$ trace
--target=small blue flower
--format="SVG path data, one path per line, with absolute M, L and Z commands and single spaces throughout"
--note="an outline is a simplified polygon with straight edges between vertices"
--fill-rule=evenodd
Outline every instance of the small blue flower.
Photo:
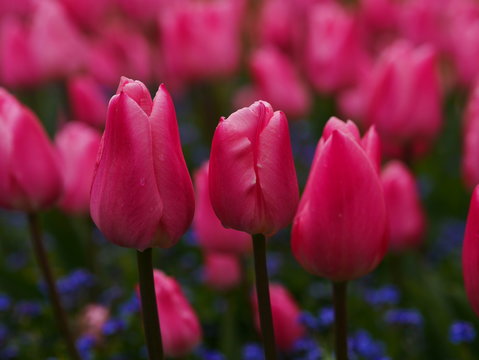
M 314 339 L 309 337 L 305 337 L 297 340 L 294 344 L 292 349 L 292 353 L 294 357 L 302 360 L 314 360 L 322 358 L 322 353 L 321 349 Z
M 214 350 L 210 350 L 203 347 L 200 347 L 196 349 L 195 353 L 203 360 L 225 360 L 225 358 L 223 354 L 219 352 Z
M 370 360 L 377 360 L 384 359 L 385 354 L 384 345 L 382 342 L 374 340 L 367 331 L 363 330 L 359 330 L 351 336 L 348 340 L 348 344 L 350 352 L 354 355 Z
M 0 359 L 4 360 L 17 359 L 18 359 L 19 352 L 17 347 L 15 346 L 10 345 L 0 350 Z
M 418 310 L 412 309 L 394 309 L 387 311 L 383 319 L 388 323 L 392 325 L 396 325 L 416 327 L 421 327 L 423 323 L 423 319 L 422 315 Z
M 319 311 L 318 316 L 319 326 L 323 329 L 327 329 L 333 325 L 335 316 L 334 315 L 334 309 L 331 307 L 325 307 Z
M 263 351 L 262 347 L 258 344 L 254 343 L 248 343 L 243 347 L 242 352 L 242 359 L 245 360 L 263 360 L 264 358 Z
M 36 317 L 41 314 L 42 308 L 42 307 L 39 303 L 32 301 L 21 301 L 16 304 L 14 309 L 14 313 L 19 317 L 26 318 L 32 318 Z
M 268 253 L 267 264 L 268 271 L 269 275 L 273 277 L 274 276 L 278 274 L 283 264 L 283 257 L 280 253 L 274 252 L 270 252 L 272 253 Z
M 140 304 L 136 294 L 133 294 L 129 299 L 121 304 L 119 308 L 119 312 L 121 317 L 127 317 L 140 311 Z
M 12 304 L 10 297 L 4 294 L 0 294 L 0 312 L 8 311 Z
M 394 305 L 399 304 L 400 297 L 400 293 L 397 287 L 393 285 L 387 285 L 380 288 L 372 290 L 367 290 L 364 295 L 364 298 L 366 302 L 373 306 Z
M 298 321 L 308 329 L 313 331 L 319 329 L 319 322 L 317 318 L 312 314 L 310 312 L 304 311 L 300 313 Z
M 92 355 L 92 350 L 94 347 L 96 343 L 95 339 L 91 336 L 90 335 L 86 335 L 77 339 L 76 344 L 76 346 L 80 355 L 83 360 L 88 360 L 92 358 L 93 354 Z
M 124 330 L 126 326 L 123 320 L 117 319 L 109 319 L 103 326 L 102 331 L 104 335 L 109 336 L 113 335 Z
M 2 324 L 0 324 L 0 346 L 2 346 L 5 342 L 7 340 L 8 336 L 9 335 L 8 330 L 6 326 Z
M 468 322 L 463 321 L 459 321 L 454 323 L 450 326 L 449 333 L 449 340 L 454 344 L 469 343 L 473 341 L 476 337 L 476 332 L 472 324 Z

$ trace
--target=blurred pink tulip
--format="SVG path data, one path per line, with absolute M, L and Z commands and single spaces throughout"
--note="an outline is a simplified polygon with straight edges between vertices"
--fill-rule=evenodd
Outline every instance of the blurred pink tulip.
M 183 293 L 177 281 L 173 278 L 168 276 L 159 270 L 154 269 L 153 273 L 156 298 L 164 353 L 170 357 L 180 357 L 188 355 L 200 343 L 202 336 L 202 332 L 200 324 L 196 314 Z M 139 296 L 138 287 L 137 294 Z
M 138 81 L 122 78 L 116 95 L 112 97 L 108 109 L 107 120 L 92 187 L 90 208 L 92 217 L 96 224 L 109 240 L 118 245 L 143 250 L 150 247 L 169 247 L 175 244 L 191 223 L 194 212 L 194 193 L 190 177 L 182 153 L 174 105 L 164 85 L 160 86 L 153 100 L 144 84 Z
M 240 47 L 240 21 L 242 17 L 242 1 L 224 0 L 226 1 L 197 2 L 187 1 L 175 6 L 170 6 L 161 13 L 159 20 L 162 52 L 167 78 L 177 82 L 229 75 L 237 69 L 239 63 Z
M 374 70 L 365 90 L 363 121 L 368 125 L 374 124 L 383 142 L 385 152 L 391 155 L 400 155 L 406 152 L 415 156 L 428 147 L 431 142 L 438 136 L 442 123 L 442 94 L 437 68 L 435 52 L 428 46 L 423 46 L 416 48 L 405 42 L 399 41 L 385 50 Z M 391 154 L 398 150 L 400 154 Z
M 110 316 L 109 310 L 105 306 L 97 304 L 88 304 L 83 310 L 80 315 L 79 322 L 79 330 L 82 335 L 87 335 L 92 337 L 97 341 L 102 338 L 102 333 L 103 327 L 108 320 Z
M 259 100 L 248 108 L 243 108 L 233 113 L 227 118 L 221 118 L 214 134 L 211 151 L 209 173 L 209 188 L 212 206 L 216 214 L 224 226 L 253 234 L 272 235 L 290 223 L 296 209 L 299 195 L 295 168 L 292 153 L 287 120 L 285 115 L 279 111 L 274 112 L 270 104 Z
M 92 77 L 83 75 L 74 77 L 68 80 L 67 87 L 70 106 L 74 119 L 97 127 L 103 127 L 106 121 L 107 105 L 107 98 L 101 87 Z
M 97 131 L 80 122 L 68 122 L 57 134 L 55 140 L 56 147 L 58 151 L 60 160 L 60 168 L 63 180 L 63 195 L 59 202 L 59 207 L 63 210 L 69 213 L 89 213 L 90 192 L 97 155 L 99 149 L 101 136 Z
M 85 40 L 82 35 L 69 18 L 60 4 L 54 0 L 44 0 L 36 2 L 31 28 L 30 45 L 40 68 L 42 76 L 46 78 L 51 78 L 62 77 L 79 70 L 85 66 L 86 56 L 87 50 Z
M 328 125 L 335 120 L 330 120 L 327 125 L 319 142 L 305 189 L 293 224 L 292 239 L 292 248 L 294 256 L 307 271 L 334 281 L 342 281 L 351 280 L 371 272 L 383 258 L 387 248 L 387 216 L 384 195 L 375 164 L 362 146 L 357 129 L 351 122 L 345 124 L 342 128 L 336 125 L 329 132 Z
M 299 321 L 300 311 L 296 302 L 286 288 L 279 284 L 271 284 L 269 287 L 271 302 L 274 332 L 277 346 L 282 350 L 286 352 L 291 349 L 295 342 L 304 335 L 305 330 Z M 254 293 L 251 298 L 257 331 L 260 332 L 257 297 Z
M 196 209 L 193 221 L 193 229 L 195 230 L 200 246 L 209 252 L 232 253 L 241 254 L 251 250 L 251 237 L 247 233 L 231 229 L 227 229 L 223 226 L 213 210 L 211 203 L 208 182 L 209 163 L 205 163 L 196 173 L 194 177 L 196 193 Z
M 421 204 L 416 182 L 413 176 L 405 165 L 398 161 L 392 161 L 386 165 L 381 174 L 381 179 L 385 197 L 389 220 L 389 247 L 391 251 L 398 252 L 412 249 L 416 249 L 422 244 L 425 228 L 425 215 Z
M 5 16 L 14 15 L 18 15 L 23 16 L 27 15 L 31 13 L 34 2 L 34 0 L 14 0 L 16 1 L 8 0 L 0 0 L 0 18 L 4 18 Z
M 479 151 L 479 83 L 478 81 L 476 87 L 471 95 L 464 115 L 463 134 L 463 145 L 462 168 L 463 179 L 467 186 L 472 189 L 479 183 L 479 157 L 478 159 Z
M 326 3 L 313 6 L 309 12 L 309 25 L 306 43 L 306 70 L 313 84 L 318 91 L 326 93 L 334 92 L 354 83 L 358 75 L 364 55 L 362 52 L 357 23 L 349 13 L 337 3 Z
M 273 107 L 282 109 L 288 116 L 297 117 L 304 115 L 309 111 L 311 101 L 309 92 L 300 78 L 291 60 L 273 47 L 266 47 L 258 50 L 253 53 L 250 60 L 250 67 L 259 96 L 263 99 L 271 103 Z
M 30 36 L 30 31 L 26 24 L 22 23 L 22 21 L 15 17 L 7 17 L 2 20 L 0 27 L 0 78 L 1 82 L 9 86 L 14 87 L 35 86 L 40 80 L 40 71 L 36 56 L 34 55 L 29 38 Z
M 136 20 L 144 22 L 154 21 L 158 15 L 162 12 L 164 5 L 168 4 L 169 0 L 116 0 L 120 7 L 127 16 Z M 175 0 L 178 2 L 180 0 Z
M 211 253 L 207 252 L 205 256 L 204 275 L 204 282 L 213 289 L 219 291 L 226 291 L 234 288 L 240 284 L 242 276 L 240 262 L 239 258 L 235 254 L 221 253 Z
M 359 14 L 364 22 L 367 24 L 368 31 L 381 31 L 394 30 L 397 25 L 399 14 L 400 16 L 400 8 L 398 2 L 395 0 L 360 0 L 360 7 Z M 377 36 L 377 33 L 373 34 Z
M 472 195 L 467 221 L 462 252 L 462 268 L 466 293 L 470 303 L 475 313 L 479 316 L 479 188 L 477 185 Z
M 0 87 L 0 131 L 2 138 L 0 145 L 0 196 L 0 206 L 4 208 L 32 212 L 51 206 L 57 201 L 61 194 L 62 184 L 58 163 L 54 148 L 37 117 L 28 109 L 21 104 L 5 90 Z
M 104 24 L 105 17 L 112 0 L 84 0 L 80 1 L 74 0 L 59 0 L 70 17 L 79 25 L 87 29 L 95 29 Z

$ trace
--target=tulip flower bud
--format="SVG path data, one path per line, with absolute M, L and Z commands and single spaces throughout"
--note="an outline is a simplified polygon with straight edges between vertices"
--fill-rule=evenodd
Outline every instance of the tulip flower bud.
M 239 285 L 241 278 L 241 268 L 239 259 L 235 254 L 221 253 L 208 253 L 205 255 L 204 276 L 204 282 L 213 289 L 219 291 L 226 291 L 234 288 Z
M 280 52 L 272 47 L 266 47 L 256 51 L 252 56 L 250 62 L 250 67 L 260 98 L 270 102 L 274 107 L 281 108 L 289 116 L 301 116 L 308 112 L 310 105 L 310 99 L 309 94 L 305 86 L 302 82 L 291 60 Z
M 259 101 L 247 108 L 240 109 L 226 118 L 222 118 L 215 131 L 211 151 L 209 173 L 209 188 L 212 206 L 216 214 L 224 226 L 253 234 L 272 235 L 282 228 L 288 225 L 294 215 L 298 200 L 298 187 L 286 116 L 282 112 L 276 111 L 266 102 Z
M 194 212 L 194 193 L 190 177 L 182 153 L 174 105 L 164 85 L 160 86 L 153 100 L 145 86 L 140 82 L 122 78 L 117 94 L 113 96 L 109 104 L 106 125 L 92 186 L 90 209 L 94 222 L 110 241 L 118 245 L 143 250 L 150 247 L 169 247 L 175 244 L 191 223 Z
M 80 315 L 79 322 L 79 327 L 81 335 L 88 335 L 92 337 L 97 340 L 100 340 L 102 336 L 102 332 L 104 324 L 108 321 L 110 315 L 109 311 L 105 306 L 97 304 L 88 304 L 83 310 Z
M 387 221 L 385 199 L 375 164 L 362 146 L 357 129 L 352 123 L 346 123 L 342 129 L 336 125 L 337 119 L 330 119 L 319 142 L 305 189 L 294 221 L 292 235 L 292 249 L 296 258 L 307 271 L 334 281 L 346 281 L 365 275 L 374 269 L 382 259 L 387 248 Z
M 472 189 L 475 185 L 479 184 L 479 163 L 478 159 L 479 149 L 479 82 L 478 82 L 469 100 L 465 114 L 463 124 L 463 145 L 462 172 L 464 181 L 468 187 Z
M 404 165 L 398 161 L 392 161 L 386 165 L 381 174 L 381 178 L 388 212 L 389 222 L 389 246 L 391 250 L 396 252 L 416 248 L 420 246 L 422 242 L 425 228 L 425 216 L 421 205 L 418 191 L 414 177 Z
M 96 131 L 82 123 L 76 122 L 68 122 L 56 136 L 55 141 L 56 147 L 60 156 L 60 168 L 63 181 L 63 195 L 59 203 L 60 208 L 66 212 L 75 213 L 87 213 L 89 210 L 91 185 L 101 138 L 100 134 Z
M 97 127 L 103 127 L 105 123 L 107 110 L 107 99 L 100 86 L 93 78 L 86 76 L 78 76 L 68 80 L 68 96 L 74 119 Z
M 479 233 L 479 186 L 476 186 L 472 195 L 467 221 L 462 253 L 462 263 L 464 282 L 467 296 L 472 307 L 475 313 L 479 316 Z
M 300 311 L 296 302 L 286 288 L 279 284 L 271 284 L 269 287 L 274 331 L 276 343 L 281 350 L 286 352 L 291 349 L 295 342 L 304 335 L 305 331 L 304 327 L 300 324 L 299 319 Z M 251 298 L 256 328 L 258 332 L 260 332 L 258 307 L 257 298 L 255 294 Z
M 62 185 L 57 159 L 54 148 L 36 116 L 28 109 L 22 105 L 4 89 L 0 87 L 0 132 L 3 138 L 0 144 L 0 189 L 0 206 L 9 209 L 28 211 L 36 211 L 54 204 L 61 194 Z
M 251 237 L 247 233 L 231 229 L 227 229 L 223 226 L 213 210 L 211 203 L 208 182 L 209 163 L 205 163 L 196 173 L 194 178 L 196 191 L 196 202 L 197 206 L 193 222 L 193 227 L 196 233 L 199 243 L 206 251 L 226 253 L 234 253 L 239 254 L 247 252 L 251 250 Z
M 191 352 L 199 343 L 202 337 L 202 332 L 200 324 L 196 314 L 183 293 L 177 281 L 160 271 L 155 269 L 153 272 L 158 314 L 160 321 L 160 326 L 163 348 L 165 355 L 171 357 L 180 357 L 185 356 Z M 137 294 L 139 298 L 138 286 L 137 288 Z

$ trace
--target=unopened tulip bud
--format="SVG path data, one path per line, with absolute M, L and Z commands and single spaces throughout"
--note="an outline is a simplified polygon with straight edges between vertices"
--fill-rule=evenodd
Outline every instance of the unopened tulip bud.
M 208 253 L 205 255 L 204 276 L 204 281 L 208 286 L 217 291 L 226 291 L 234 288 L 239 285 L 241 278 L 241 269 L 240 260 L 235 254 L 221 253 Z
M 70 105 L 74 119 L 100 128 L 104 126 L 106 120 L 107 108 L 108 103 L 107 98 L 100 86 L 93 78 L 86 76 L 78 76 L 68 80 L 68 93 Z
M 211 151 L 209 173 L 209 188 L 212 206 L 224 226 L 253 234 L 272 235 L 289 224 L 294 214 L 298 200 L 298 187 L 286 116 L 280 111 L 273 112 L 272 107 L 267 102 L 259 101 L 247 108 L 240 109 L 226 118 L 222 118 L 215 131 Z
M 106 125 L 92 186 L 90 208 L 92 218 L 108 240 L 118 245 L 143 250 L 150 247 L 169 247 L 175 244 L 191 223 L 194 212 L 194 193 L 190 177 L 182 153 L 174 105 L 164 85 L 160 86 L 153 100 L 144 84 L 140 82 L 122 78 L 117 94 L 111 100 L 109 105 Z

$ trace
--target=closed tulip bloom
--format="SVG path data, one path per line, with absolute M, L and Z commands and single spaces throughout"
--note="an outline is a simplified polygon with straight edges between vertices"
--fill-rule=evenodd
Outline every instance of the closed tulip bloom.
M 290 223 L 298 203 L 298 187 L 286 116 L 280 111 L 273 112 L 272 107 L 267 102 L 259 101 L 249 107 L 240 109 L 226 118 L 222 118 L 215 131 L 211 151 L 209 173 L 209 189 L 212 204 L 216 214 L 224 226 L 253 234 L 272 235 Z
M 386 165 L 381 174 L 381 178 L 388 212 L 389 222 L 389 246 L 390 250 L 395 252 L 417 248 L 421 245 L 423 238 L 425 227 L 425 216 L 421 204 L 415 179 L 405 165 L 398 161 L 392 161 Z
M 99 149 L 101 136 L 97 131 L 80 122 L 68 122 L 60 131 L 56 136 L 55 141 L 56 147 L 59 154 L 60 168 L 63 181 L 63 194 L 59 202 L 59 207 L 63 210 L 70 213 L 88 213 L 90 201 L 90 192 L 97 155 Z
M 297 303 L 285 287 L 279 284 L 271 284 L 269 288 L 270 292 L 274 332 L 277 346 L 282 350 L 286 352 L 291 349 L 295 342 L 304 335 L 305 331 L 304 327 L 299 322 L 300 311 Z M 256 328 L 260 333 L 258 307 L 256 296 L 251 297 L 252 302 Z
M 319 142 L 305 189 L 293 224 L 292 239 L 292 249 L 296 258 L 307 271 L 337 282 L 355 279 L 372 271 L 382 259 L 387 248 L 387 221 L 385 200 L 382 188 L 375 165 L 363 147 L 352 123 L 347 124 L 341 129 L 338 125 L 329 133 L 327 125 Z
M 160 86 L 153 100 L 145 86 L 140 82 L 122 78 L 117 93 L 109 103 L 106 125 L 92 186 L 90 209 L 93 220 L 109 240 L 118 245 L 143 250 L 150 247 L 169 247 L 175 244 L 191 223 L 194 211 L 194 193 L 190 177 L 182 153 L 174 105 L 164 85 Z
M 32 212 L 51 206 L 56 202 L 61 194 L 62 184 L 58 163 L 54 148 L 37 117 L 28 109 L 21 104 L 4 89 L 0 87 L 0 131 L 2 138 L 0 145 L 0 191 L 0 206 L 4 208 Z
M 251 250 L 251 242 L 250 235 L 245 232 L 224 228 L 214 211 L 211 204 L 208 180 L 209 163 L 205 163 L 196 173 L 194 178 L 195 182 L 196 196 L 196 206 L 195 215 L 193 221 L 193 228 L 196 234 L 198 241 L 202 248 L 209 252 L 234 253 L 239 254 L 247 252 Z
M 250 60 L 250 68 L 260 97 L 271 103 L 275 108 L 280 108 L 289 116 L 298 117 L 307 113 L 309 109 L 311 100 L 307 90 L 291 60 L 273 47 L 265 47 L 254 52 Z
M 479 233 L 479 187 L 476 186 L 472 195 L 467 221 L 465 234 L 462 253 L 462 263 L 464 282 L 467 296 L 472 307 L 475 313 L 479 316 Z
M 197 316 L 194 310 L 183 293 L 177 281 L 173 278 L 168 276 L 159 270 L 155 269 L 153 273 L 154 279 L 154 283 L 161 334 L 165 356 L 176 357 L 182 357 L 187 355 L 200 343 L 202 336 L 202 330 Z
M 216 291 L 226 291 L 234 288 L 240 284 L 242 276 L 241 273 L 241 268 L 239 259 L 235 254 L 221 253 L 206 253 L 205 257 L 204 272 L 204 283 Z
M 67 83 L 69 100 L 74 119 L 97 127 L 103 127 L 105 123 L 108 103 L 107 98 L 99 84 L 92 77 L 86 76 L 77 76 L 69 79 L 68 84 Z
M 469 188 L 472 189 L 479 183 L 479 163 L 478 159 L 479 149 L 479 83 L 478 81 L 476 87 L 472 93 L 466 109 L 463 121 L 463 144 L 462 167 L 462 172 L 464 181 Z

